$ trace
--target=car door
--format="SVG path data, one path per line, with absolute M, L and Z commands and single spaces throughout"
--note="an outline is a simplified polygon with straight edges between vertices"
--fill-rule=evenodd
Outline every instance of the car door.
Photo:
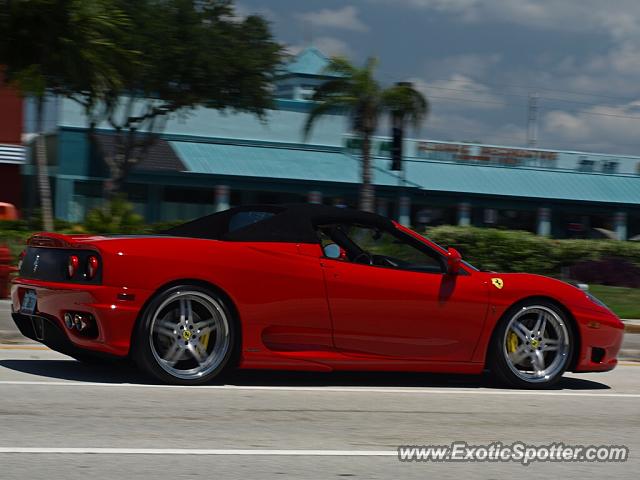
M 404 359 L 414 358 L 435 361 L 469 361 L 479 338 L 488 309 L 488 288 L 481 277 L 466 269 L 455 276 L 447 274 L 443 256 L 426 244 L 402 232 L 395 230 L 384 231 L 359 225 L 324 227 L 324 251 L 330 250 L 327 243 L 336 242 L 341 248 L 343 258 L 322 258 L 322 262 L 333 325 L 335 347 L 346 353 L 374 355 Z

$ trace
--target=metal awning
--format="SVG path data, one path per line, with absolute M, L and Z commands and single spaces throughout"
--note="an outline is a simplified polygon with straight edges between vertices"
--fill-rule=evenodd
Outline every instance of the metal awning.
M 640 176 L 589 173 L 495 166 L 484 166 L 415 159 L 409 159 L 405 161 L 407 187 L 426 191 L 525 198 L 531 199 L 577 201 L 634 205 L 640 205 Z M 360 182 L 360 160 L 343 152 L 290 146 L 272 146 L 202 143 L 181 141 L 169 141 L 171 146 L 185 166 L 187 172 L 226 176 L 282 179 L 317 182 L 346 183 L 356 184 Z M 372 160 L 374 183 L 380 186 L 400 186 L 398 174 L 389 170 L 390 159 L 376 158 Z
M 20 145 L 4 144 L 0 144 L 0 163 L 19 164 L 25 163 L 26 157 L 26 148 Z

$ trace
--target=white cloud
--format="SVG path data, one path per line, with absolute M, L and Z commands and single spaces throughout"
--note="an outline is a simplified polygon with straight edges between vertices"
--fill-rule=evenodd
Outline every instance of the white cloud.
M 347 30 L 360 32 L 364 32 L 369 30 L 368 26 L 363 23 L 358 16 L 358 9 L 353 6 L 344 6 L 346 7 L 335 9 L 325 9 L 309 12 L 296 14 L 296 17 L 303 21 L 308 23 L 313 26 L 323 28 L 329 28 Z
M 448 79 L 429 82 L 417 78 L 411 79 L 416 89 L 420 91 L 429 99 L 432 106 L 439 105 L 445 105 L 447 110 L 495 109 L 505 106 L 504 99 L 493 93 L 491 88 L 464 75 L 458 74 L 452 74 Z
M 279 15 L 273 10 L 267 7 L 261 7 L 257 8 L 249 7 L 241 3 L 235 3 L 233 9 L 234 7 L 234 18 L 239 21 L 243 21 L 247 17 L 251 15 L 258 15 L 263 17 L 270 22 L 275 22 L 279 19 Z
M 526 133 L 523 126 L 507 122 L 501 125 L 497 125 L 489 123 L 480 118 L 470 116 L 462 112 L 455 112 L 446 110 L 442 111 L 436 106 L 426 121 L 421 133 L 421 138 L 438 139 L 448 141 L 476 142 L 501 145 L 523 145 L 526 140 Z
M 543 131 L 549 140 L 570 141 L 579 148 L 592 146 L 594 144 L 606 145 L 608 151 L 614 152 L 627 151 L 629 146 L 636 144 L 640 125 L 640 102 L 631 102 L 625 105 L 613 106 L 595 106 L 576 112 L 570 112 L 559 110 L 550 111 L 543 118 Z
M 439 77 L 459 74 L 479 78 L 495 67 L 503 57 L 499 53 L 487 54 L 481 54 L 469 53 L 450 56 L 433 60 L 427 62 L 426 69 L 427 73 L 435 72 Z
M 313 44 L 323 53 L 328 56 L 341 56 L 349 58 L 353 58 L 355 55 L 348 43 L 333 37 L 321 37 L 314 39 Z
M 335 56 L 341 56 L 349 58 L 354 58 L 354 53 L 350 46 L 346 42 L 334 37 L 323 36 L 314 39 L 312 45 L 320 50 L 324 54 L 330 57 Z M 295 44 L 297 45 L 286 45 L 285 50 L 286 54 L 291 55 L 296 55 L 309 45 Z
M 617 38 L 627 38 L 631 34 L 637 36 L 640 32 L 640 3 L 635 0 L 617 0 L 613 1 L 591 0 L 394 0 L 369 0 L 372 1 L 425 9 L 449 14 L 453 17 L 469 22 L 506 22 L 544 29 L 558 29 L 564 31 L 604 31 Z
M 421 86 L 432 99 L 433 112 L 425 130 L 443 138 L 477 138 L 498 143 L 524 144 L 525 137 L 527 94 L 537 91 L 541 94 L 540 143 L 543 147 L 635 154 L 640 154 L 640 147 L 636 147 L 640 126 L 640 116 L 640 105 L 633 100 L 640 97 L 640 0 L 368 0 L 407 8 L 407 15 L 415 15 L 422 9 L 428 14 L 438 14 L 438 20 L 456 28 L 456 24 L 473 24 L 474 29 L 501 29 L 501 24 L 521 27 L 522 37 L 532 42 L 531 52 L 523 51 L 523 62 L 512 59 L 509 47 L 503 55 L 459 54 L 426 62 L 423 78 L 443 78 L 447 80 L 425 82 Z M 491 104 L 438 101 L 437 96 L 460 96 L 491 102 L 497 99 L 514 105 L 512 110 L 491 110 Z M 543 53 L 534 45 L 541 35 L 558 38 L 558 43 Z M 472 48 L 482 51 L 484 42 L 480 36 Z M 580 48 L 579 38 L 590 38 L 588 47 Z M 454 88 L 470 92 L 454 92 Z M 568 41 L 570 34 L 578 34 Z

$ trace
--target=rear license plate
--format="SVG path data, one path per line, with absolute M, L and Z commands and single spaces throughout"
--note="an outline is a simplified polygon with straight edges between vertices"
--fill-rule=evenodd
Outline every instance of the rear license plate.
M 27 290 L 23 298 L 20 310 L 20 313 L 27 315 L 32 315 L 35 311 L 36 306 L 37 302 L 37 296 L 36 292 L 32 290 Z

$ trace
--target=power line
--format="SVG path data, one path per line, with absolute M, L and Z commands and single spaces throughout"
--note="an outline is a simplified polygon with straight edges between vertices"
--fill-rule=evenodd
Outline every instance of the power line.
M 450 101 L 466 102 L 477 103 L 497 105 L 501 106 L 505 106 L 514 105 L 504 102 L 500 102 L 484 100 L 469 99 L 465 98 L 452 97 L 432 96 L 428 96 L 429 99 L 433 98 L 438 99 Z
M 599 112 L 595 112 L 586 110 L 577 110 L 569 113 L 581 113 L 589 115 L 611 117 L 629 119 L 636 120 L 640 120 L 640 116 L 633 116 L 617 114 L 611 114 Z
M 497 96 L 507 96 L 521 98 L 530 98 L 530 95 L 507 93 L 503 93 L 503 92 L 496 94 L 489 92 L 478 90 L 443 87 L 427 85 L 426 89 L 433 89 L 453 91 L 464 93 L 468 93 L 487 94 Z M 539 99 L 581 105 L 598 107 L 596 106 L 603 106 L 602 103 L 585 102 L 581 101 L 546 96 L 537 94 Z M 434 97 L 430 96 L 430 98 L 437 98 L 439 97 Z
M 636 98 L 607 95 L 591 92 L 583 92 L 572 90 L 557 89 L 538 86 L 530 86 L 504 83 L 482 82 L 483 85 L 498 87 L 505 87 L 523 89 L 528 91 L 526 92 L 537 91 L 542 91 L 562 93 L 573 95 L 592 97 L 605 98 L 627 102 L 631 102 L 640 99 L 640 94 Z M 528 93 L 524 94 L 500 92 L 500 95 L 508 96 L 528 98 Z M 385 77 L 397 79 L 401 78 L 398 74 L 392 74 L 387 71 L 380 71 Z M 436 79 L 430 81 L 432 82 L 450 82 L 451 78 L 445 79 Z M 434 88 L 455 90 L 447 87 L 438 87 L 430 85 L 427 85 L 428 88 Z M 571 101 L 573 100 L 556 99 L 560 101 Z M 410 77 L 416 75 L 410 75 L 402 77 L 402 78 Z M 473 81 L 476 81 L 472 78 L 466 77 Z
M 527 145 L 530 147 L 534 147 L 537 145 L 538 133 L 538 98 L 539 100 L 538 94 L 535 93 L 529 96 L 528 110 L 527 123 Z
M 428 95 L 428 98 L 442 99 L 444 100 L 458 102 L 465 102 L 490 104 L 504 106 L 523 106 L 520 104 L 505 102 L 498 102 L 482 100 L 454 97 L 445 97 Z M 580 113 L 588 115 L 601 116 L 607 117 L 622 118 L 634 120 L 640 120 L 640 116 L 597 112 L 590 110 L 565 110 L 569 113 Z M 566 102 L 574 104 L 584 105 L 596 107 L 611 107 L 608 105 L 598 104 L 553 98 L 537 95 L 538 100 L 546 100 Z M 537 105 L 538 112 L 542 110 L 544 106 Z M 475 93 L 471 91 L 467 91 L 470 93 Z

